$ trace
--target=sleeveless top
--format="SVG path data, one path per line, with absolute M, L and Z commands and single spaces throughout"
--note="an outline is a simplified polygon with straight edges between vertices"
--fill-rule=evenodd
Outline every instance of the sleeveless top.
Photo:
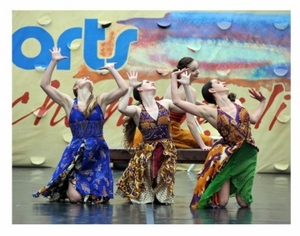
M 170 126 L 170 119 L 169 115 L 170 115 L 169 111 L 159 103 L 157 101 L 158 110 L 159 108 L 157 120 L 154 120 L 148 113 L 144 106 L 142 104 L 142 110 L 140 116 L 139 129 L 141 132 L 143 136 L 144 141 L 146 142 L 159 141 L 157 140 L 169 139 L 171 138 L 170 129 L 169 124 Z

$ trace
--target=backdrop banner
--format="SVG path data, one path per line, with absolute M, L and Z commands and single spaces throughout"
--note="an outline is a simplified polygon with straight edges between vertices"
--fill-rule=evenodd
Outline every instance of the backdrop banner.
M 257 172 L 264 173 L 290 173 L 291 149 L 291 32 L 291 11 L 128 11 L 13 11 L 12 18 L 12 166 L 39 167 L 55 167 L 60 159 L 63 151 L 72 137 L 64 110 L 50 99 L 40 87 L 41 78 L 51 59 L 50 49 L 55 46 L 60 47 L 62 55 L 69 58 L 59 62 L 53 74 L 52 85 L 65 93 L 72 95 L 72 88 L 75 80 L 88 75 L 95 84 L 94 91 L 95 95 L 115 89 L 116 84 L 110 73 L 99 69 L 107 62 L 116 62 L 115 66 L 124 79 L 128 80 L 126 72 L 132 70 L 138 71 L 139 80 L 145 79 L 157 82 L 157 99 L 162 98 L 167 87 L 170 83 L 171 71 L 176 68 L 177 62 L 183 57 L 193 57 L 199 64 L 200 78 L 191 85 L 198 91 L 197 99 L 203 101 L 201 90 L 202 85 L 213 78 L 225 81 L 231 92 L 236 93 L 246 109 L 253 113 L 259 102 L 250 97 L 248 89 L 253 88 L 261 91 L 267 97 L 267 104 L 260 120 L 252 128 L 253 135 L 259 148 Z M 123 134 L 122 122 L 124 117 L 117 111 L 118 101 L 107 108 L 104 132 L 104 137 L 110 147 L 122 146 Z M 218 135 L 217 131 L 202 119 L 197 118 L 206 135 Z M 186 168 L 190 165 L 180 165 L 179 169 Z M 183 129 L 188 127 L 183 120 Z M 196 170 L 201 166 L 196 164 Z

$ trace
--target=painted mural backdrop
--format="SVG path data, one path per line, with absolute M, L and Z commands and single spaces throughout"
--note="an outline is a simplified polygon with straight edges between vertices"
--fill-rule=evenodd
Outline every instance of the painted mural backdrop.
M 253 134 L 260 150 L 257 169 L 258 172 L 276 172 L 289 173 L 291 154 L 290 118 L 291 106 L 291 44 L 290 12 L 286 11 L 225 12 L 205 11 L 87 11 L 13 11 L 12 46 L 12 74 L 13 80 L 12 97 L 12 125 L 13 143 L 12 166 L 32 166 L 55 167 L 71 136 L 63 109 L 46 96 L 39 86 L 43 73 L 51 59 L 49 50 L 54 46 L 60 47 L 63 55 L 68 56 L 67 60 L 59 62 L 53 76 L 52 85 L 71 95 L 74 81 L 83 76 L 89 76 L 95 84 L 94 93 L 108 91 L 117 87 L 111 75 L 105 71 L 98 69 L 108 62 L 116 62 L 116 68 L 127 81 L 126 71 L 134 70 L 139 72 L 139 79 L 146 79 L 156 81 L 157 89 L 157 99 L 161 98 L 170 82 L 170 73 L 176 66 L 178 60 L 185 56 L 190 56 L 198 61 L 200 69 L 200 78 L 192 85 L 199 91 L 197 99 L 202 100 L 201 88 L 204 83 L 213 78 L 225 81 L 230 89 L 235 92 L 248 110 L 253 112 L 258 103 L 248 95 L 248 88 L 252 87 L 263 92 L 268 100 L 264 113 L 258 123 L 253 126 Z M 104 135 L 110 147 L 122 146 L 122 123 L 123 117 L 117 110 L 117 102 L 107 109 Z M 197 119 L 207 135 L 217 135 L 216 131 L 201 119 Z M 187 127 L 183 119 L 183 127 Z

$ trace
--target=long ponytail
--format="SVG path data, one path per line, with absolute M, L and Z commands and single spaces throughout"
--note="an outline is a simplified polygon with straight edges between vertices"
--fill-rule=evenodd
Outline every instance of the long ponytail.
M 124 147 L 129 151 L 132 151 L 133 149 L 134 138 L 136 130 L 136 125 L 133 118 L 131 117 L 125 117 L 123 123 L 124 142 L 123 143 Z M 140 84 L 133 88 L 133 95 L 134 99 L 138 101 L 135 105 L 137 105 L 137 106 L 142 103 L 142 102 L 138 89 L 142 84 L 141 82 Z

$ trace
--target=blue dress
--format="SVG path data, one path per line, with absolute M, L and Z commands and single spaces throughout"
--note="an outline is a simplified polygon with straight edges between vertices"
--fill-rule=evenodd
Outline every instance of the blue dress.
M 110 166 L 110 158 L 108 145 L 104 139 L 103 134 L 104 115 L 99 105 L 97 105 L 89 117 L 87 119 L 78 107 L 77 98 L 75 98 L 70 114 L 69 123 L 72 134 L 72 139 L 69 144 L 65 149 L 59 162 L 48 184 L 32 195 L 37 198 L 41 195 L 53 201 L 65 200 L 66 196 L 66 192 L 68 187 L 68 183 L 71 182 L 77 191 L 81 194 L 83 202 L 100 203 L 102 197 L 113 199 L 113 175 Z

